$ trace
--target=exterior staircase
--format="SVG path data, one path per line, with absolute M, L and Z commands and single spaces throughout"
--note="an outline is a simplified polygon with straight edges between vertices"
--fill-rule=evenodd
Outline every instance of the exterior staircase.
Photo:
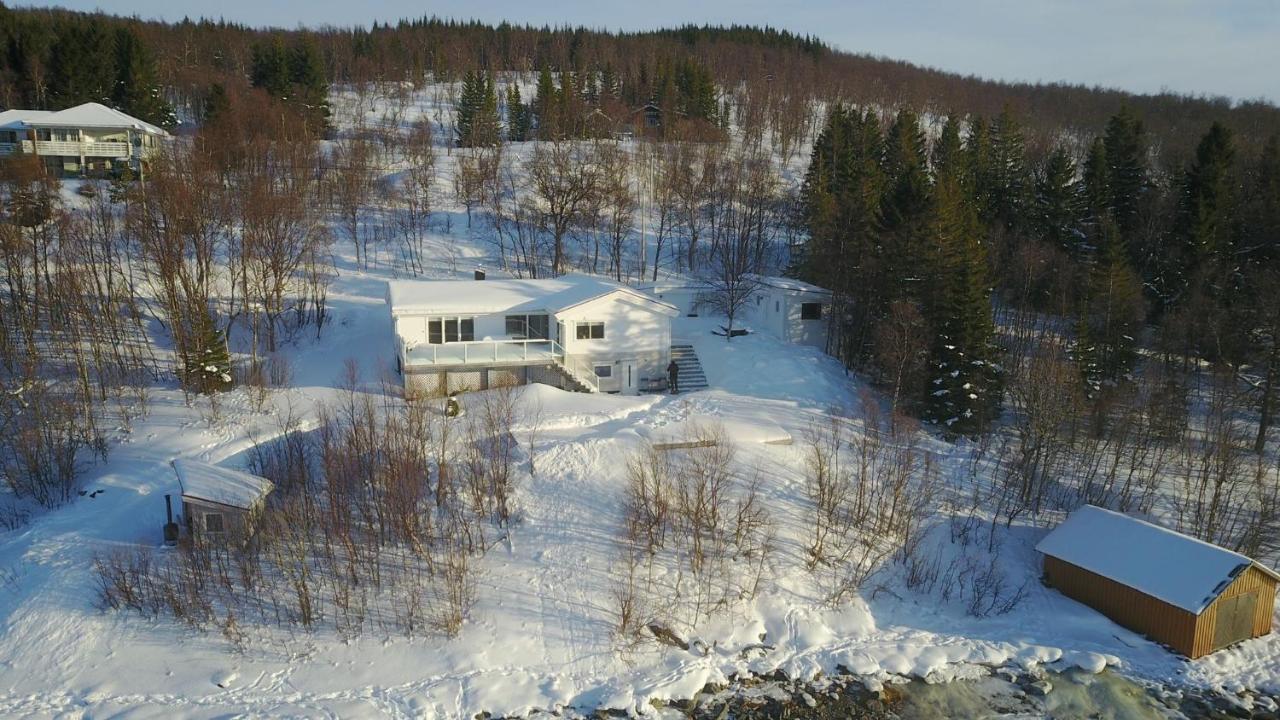
M 680 393 L 693 392 L 708 389 L 708 383 L 699 359 L 692 345 L 684 344 L 672 344 L 671 349 L 671 356 L 679 368 L 678 384 Z
M 599 387 L 595 382 L 594 371 L 588 367 L 581 367 L 571 362 L 566 362 L 563 358 L 557 357 L 554 361 L 553 365 L 566 382 L 566 389 L 576 392 L 591 393 L 599 392 Z

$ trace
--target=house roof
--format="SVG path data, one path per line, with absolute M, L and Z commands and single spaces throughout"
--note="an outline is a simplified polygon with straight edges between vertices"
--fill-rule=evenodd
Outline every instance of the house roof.
M 656 311 L 674 315 L 679 309 L 645 293 L 603 278 L 580 274 L 568 274 L 557 278 L 539 279 L 502 279 L 435 281 L 393 281 L 388 283 L 387 301 L 394 315 L 457 314 L 489 314 L 503 312 L 558 312 L 615 293 L 625 293 Z
M 154 135 L 165 136 L 169 134 L 163 129 L 127 114 L 98 103 L 90 102 L 62 110 L 54 111 L 14 109 L 0 112 L 0 129 L 15 130 L 58 127 L 82 128 L 131 129 Z
M 248 473 L 193 460 L 175 459 L 172 464 L 181 485 L 183 497 L 211 502 L 235 508 L 248 509 L 272 491 L 273 485 L 270 480 Z
M 1076 511 L 1035 546 L 1038 551 L 1115 581 L 1194 614 L 1199 614 L 1246 568 L 1254 566 L 1278 581 L 1280 577 L 1270 569 L 1241 554 L 1123 514 L 1087 504 Z
M 797 279 L 777 276 L 767 276 L 750 274 L 745 277 L 758 284 L 774 288 L 796 292 L 805 292 L 830 295 L 832 291 Z

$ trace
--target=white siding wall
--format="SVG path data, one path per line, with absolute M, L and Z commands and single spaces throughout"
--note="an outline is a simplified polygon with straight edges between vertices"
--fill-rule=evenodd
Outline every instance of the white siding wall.
M 763 286 L 748 303 L 747 321 L 755 331 L 767 333 L 785 342 L 809 345 L 825 349 L 830 308 L 830 296 L 820 293 Z M 819 320 L 802 320 L 801 315 L 802 304 L 815 302 L 823 304 L 823 317 Z
M 562 342 L 568 354 L 602 364 L 615 364 L 622 360 L 636 363 L 635 371 L 640 378 L 661 376 L 670 358 L 671 332 L 671 320 L 669 316 L 626 301 L 624 295 L 612 295 L 572 308 L 554 317 L 553 321 L 564 322 L 564 335 Z M 577 323 L 603 322 L 605 338 L 597 340 L 578 340 L 576 334 Z
M 664 376 L 666 364 L 670 361 L 671 331 L 671 318 L 665 313 L 646 308 L 639 299 L 629 300 L 627 294 L 620 292 L 579 305 L 549 317 L 549 329 L 552 339 L 556 339 L 557 322 L 564 322 L 564 332 L 559 341 L 570 356 L 595 364 L 616 365 L 615 378 L 625 373 L 623 362 L 632 364 L 633 385 L 638 387 L 642 378 Z M 427 316 L 402 316 L 394 318 L 395 332 L 407 345 L 422 345 L 428 342 Z M 504 313 L 475 316 L 475 341 L 507 339 Z M 578 340 L 576 334 L 577 323 L 604 322 L 604 338 Z M 420 392 L 434 391 L 440 379 L 433 374 L 429 377 L 420 374 L 405 381 Z M 472 378 L 450 376 L 447 390 L 461 389 L 455 384 L 469 382 Z

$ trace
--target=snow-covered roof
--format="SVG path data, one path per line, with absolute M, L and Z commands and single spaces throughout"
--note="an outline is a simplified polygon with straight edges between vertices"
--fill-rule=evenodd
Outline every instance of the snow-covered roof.
M 163 136 L 169 134 L 163 129 L 127 114 L 98 103 L 91 102 L 62 110 L 54 111 L 14 109 L 0 112 L 0 129 L 19 130 L 39 127 L 44 128 L 59 127 L 84 128 L 131 129 L 149 134 Z
M 503 312 L 558 312 L 616 292 L 625 293 L 661 312 L 672 314 L 679 313 L 677 308 L 650 295 L 606 279 L 580 274 L 569 274 L 557 278 L 539 279 L 500 279 L 433 281 L 392 281 L 388 283 L 387 301 L 394 315 L 459 314 L 489 314 Z
M 193 460 L 177 459 L 171 462 L 179 480 L 184 498 L 202 500 L 236 508 L 248 509 L 272 491 L 273 485 L 269 480 L 252 474 Z
M 1279 581 L 1280 576 L 1246 556 L 1130 516 L 1087 504 L 1076 511 L 1035 546 L 1038 551 L 1130 587 L 1194 614 L 1199 614 L 1246 568 L 1253 565 Z
M 832 291 L 797 279 L 777 276 L 767 276 L 750 274 L 745 277 L 758 284 L 779 289 L 797 292 L 806 292 L 830 295 Z

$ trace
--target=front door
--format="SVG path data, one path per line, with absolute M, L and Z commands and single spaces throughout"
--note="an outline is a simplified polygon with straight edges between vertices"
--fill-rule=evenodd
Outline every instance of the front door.
M 637 393 L 638 381 L 636 363 L 631 361 L 622 361 L 619 366 L 621 387 L 621 394 L 632 395 Z
M 1252 637 L 1254 615 L 1257 601 L 1257 592 L 1250 592 L 1221 600 L 1218 605 L 1214 638 L 1214 649 L 1222 648 Z

